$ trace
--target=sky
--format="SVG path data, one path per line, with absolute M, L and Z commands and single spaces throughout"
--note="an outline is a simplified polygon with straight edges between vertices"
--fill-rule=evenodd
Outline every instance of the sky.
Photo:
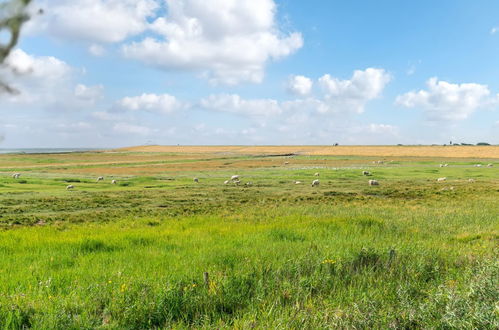
M 75 147 L 102 148 L 150 144 L 173 145 L 327 145 L 426 144 L 499 142 L 499 2 L 492 0 L 380 1 L 300 0 L 34 0 L 30 9 L 33 18 L 23 27 L 20 43 L 0 69 L 0 76 L 18 90 L 17 94 L 0 94 L 0 148 Z

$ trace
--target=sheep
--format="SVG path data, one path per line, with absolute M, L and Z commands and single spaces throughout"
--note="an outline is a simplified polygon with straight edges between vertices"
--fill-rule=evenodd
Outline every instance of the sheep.
M 233 181 L 236 185 L 238 185 L 242 182 L 240 180 L 237 180 Z
M 361 173 L 365 176 L 370 176 L 371 175 L 370 172 L 366 171 L 364 171 Z
M 99 181 L 103 181 L 105 179 L 103 178 L 105 177 L 101 176 L 99 177 L 98 177 L 96 181 L 99 182 Z
M 288 165 L 290 163 L 287 161 L 283 163 L 285 164 L 283 165 Z
M 448 167 L 448 164 L 444 164 L 443 167 Z
M 467 182 L 474 183 L 475 181 L 475 179 L 471 178 L 467 180 L 469 181 Z
M 369 180 L 368 182 L 369 186 L 379 185 L 379 182 L 376 180 Z
M 199 179 L 196 177 L 194 178 L 193 179 L 194 182 L 199 183 Z
M 312 182 L 312 187 L 319 186 L 320 183 L 318 179 L 314 180 Z
M 66 188 L 66 190 L 70 190 L 74 189 L 74 185 L 68 185 Z
M 111 184 L 117 184 L 117 181 L 113 179 L 111 182 Z
M 482 164 L 476 164 L 475 167 L 482 167 Z
M 230 180 L 227 180 L 225 181 L 224 182 L 225 185 L 229 184 Z
M 295 181 L 294 184 L 300 184 L 303 182 L 299 181 Z
M 490 163 L 486 166 L 490 168 L 491 167 L 493 167 L 493 165 L 494 164 Z
M 12 178 L 16 179 L 20 179 L 18 178 L 22 175 L 19 173 L 14 173 L 12 176 Z
M 232 176 L 231 176 L 230 180 L 232 181 L 236 181 L 237 180 L 238 181 L 240 177 L 239 175 L 234 175 Z
M 321 175 L 317 172 L 317 173 L 314 174 L 314 176 L 318 176 L 317 177 Z
M 446 177 L 440 177 L 442 178 L 438 178 L 437 181 L 438 182 L 442 182 L 446 181 Z
M 440 169 L 441 168 L 444 167 L 444 164 L 439 164 Z

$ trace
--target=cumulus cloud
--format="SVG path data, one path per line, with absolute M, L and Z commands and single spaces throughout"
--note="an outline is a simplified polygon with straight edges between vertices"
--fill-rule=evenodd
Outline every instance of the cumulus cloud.
M 180 101 L 174 96 L 167 94 L 163 94 L 159 95 L 155 94 L 147 94 L 145 93 L 139 96 L 130 97 L 126 97 L 122 99 L 118 102 L 118 107 L 125 110 L 138 111 L 147 111 L 160 113 L 164 114 L 168 114 L 180 110 L 184 109 L 189 106 L 185 102 Z
M 399 127 L 387 124 L 379 124 L 371 123 L 364 128 L 367 132 L 375 134 L 383 134 L 398 135 L 399 131 Z
M 151 30 L 155 35 L 138 42 L 129 43 L 122 49 L 127 57 L 137 59 L 154 66 L 166 69 L 178 69 L 202 72 L 212 83 L 235 84 L 243 81 L 262 82 L 265 66 L 268 61 L 285 57 L 293 53 L 304 44 L 300 33 L 286 34 L 279 30 L 275 21 L 276 6 L 273 0 L 166 0 L 168 9 L 166 16 L 157 18 L 151 25 Z
M 142 135 L 149 135 L 157 131 L 146 126 L 143 126 L 121 122 L 116 124 L 113 127 L 113 131 L 117 132 L 118 133 L 135 134 Z
M 490 97 L 489 86 L 473 83 L 455 84 L 439 80 L 434 77 L 427 80 L 427 90 L 412 91 L 402 95 L 399 95 L 396 99 L 396 104 L 408 108 L 421 108 L 430 120 L 440 121 L 459 120 L 463 120 L 467 118 L 479 108 L 489 106 L 497 101 Z
M 250 116 L 263 117 L 280 114 L 282 111 L 281 107 L 278 101 L 273 99 L 244 99 L 236 94 L 222 94 L 218 95 L 211 95 L 208 97 L 201 100 L 200 105 L 205 109 L 238 114 Z
M 300 96 L 305 96 L 309 95 L 312 89 L 313 85 L 313 83 L 311 79 L 307 77 L 300 75 L 296 75 L 289 78 L 287 87 L 288 91 L 295 95 Z
M 152 0 L 47 0 L 35 4 L 44 9 L 44 15 L 36 16 L 27 26 L 27 33 L 45 32 L 55 37 L 70 40 L 78 40 L 93 43 L 113 43 L 120 42 L 131 36 L 139 34 L 145 31 L 148 25 L 147 19 L 154 15 L 159 6 L 158 1 Z
M 0 68 L 0 73 L 18 92 L 13 94 L 4 94 L 0 100 L 0 109 L 19 110 L 38 109 L 59 111 L 82 110 L 94 105 L 103 97 L 104 87 L 101 85 L 89 86 L 77 83 L 77 79 L 84 72 L 80 69 L 75 68 L 60 59 L 49 56 L 37 56 L 29 54 L 20 49 L 15 49 L 6 60 L 5 65 Z
M 87 101 L 94 103 L 99 99 L 103 98 L 103 92 L 104 88 L 102 85 L 88 86 L 82 84 L 78 84 L 75 88 L 75 96 L 79 99 Z
M 97 57 L 105 55 L 106 51 L 106 50 L 102 45 L 96 44 L 91 44 L 88 49 L 89 53 L 93 55 L 93 56 L 97 56 Z
M 332 111 L 339 112 L 347 111 L 351 112 L 360 113 L 364 112 L 365 106 L 368 102 L 379 97 L 385 87 L 391 79 L 391 76 L 383 69 L 369 68 L 363 71 L 361 70 L 355 70 L 350 80 L 342 80 L 332 77 L 328 73 L 319 79 L 319 83 L 323 90 L 325 95 L 325 99 Z
M 74 71 L 68 64 L 54 57 L 39 57 L 30 55 L 20 49 L 15 49 L 5 61 L 6 66 L 1 69 L 1 73 L 19 93 L 14 95 L 9 95 L 7 98 L 10 102 L 27 104 L 32 103 L 44 103 L 56 101 L 61 93 L 68 94 L 72 94 L 67 87 L 71 81 L 71 78 Z

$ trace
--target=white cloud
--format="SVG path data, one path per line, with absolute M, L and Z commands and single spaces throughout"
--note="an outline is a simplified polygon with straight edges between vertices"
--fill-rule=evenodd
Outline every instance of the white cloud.
M 159 95 L 155 94 L 147 94 L 145 93 L 139 96 L 130 97 L 126 97 L 122 99 L 118 102 L 118 107 L 122 109 L 134 111 L 147 111 L 156 112 L 160 113 L 167 114 L 180 110 L 187 108 L 189 106 L 185 103 L 180 101 L 174 96 L 167 94 L 163 94 Z
M 123 116 L 119 114 L 102 111 L 95 111 L 97 112 L 93 112 L 89 115 L 93 118 L 96 119 L 103 121 L 113 121 L 120 120 L 124 117 Z
M 278 101 L 271 99 L 254 99 L 246 100 L 235 94 L 220 94 L 218 95 L 211 95 L 208 97 L 201 100 L 200 105 L 205 109 L 238 114 L 256 117 L 265 117 L 280 114 L 282 111 L 281 107 Z
M 490 34 L 492 35 L 496 34 L 499 30 L 499 28 L 497 27 L 493 27 L 492 29 L 491 27 Z
M 82 84 L 78 84 L 75 88 L 75 95 L 78 99 L 91 102 L 91 103 L 95 103 L 97 100 L 102 98 L 103 97 L 103 93 L 104 87 L 101 85 L 91 86 L 87 86 Z
M 488 86 L 474 83 L 453 84 L 445 81 L 440 81 L 434 77 L 427 80 L 427 90 L 412 91 L 396 97 L 396 104 L 408 108 L 419 108 L 423 109 L 430 120 L 440 121 L 441 120 L 463 120 L 467 118 L 478 109 L 493 104 L 496 100 L 489 98 L 490 92 Z
M 66 98 L 67 94 L 72 94 L 68 87 L 70 85 L 74 69 L 64 62 L 54 57 L 39 57 L 30 55 L 19 49 L 15 49 L 5 61 L 6 66 L 0 69 L 1 73 L 12 86 L 20 92 L 18 94 L 8 95 L 7 100 L 13 103 L 29 104 L 36 103 L 47 103 L 54 102 L 60 98 L 62 93 Z
M 383 69 L 369 68 L 363 71 L 359 70 L 354 71 L 352 78 L 349 80 L 342 80 L 332 77 L 328 74 L 321 77 L 319 82 L 325 94 L 325 100 L 328 104 L 331 110 L 337 112 L 343 112 L 347 111 L 351 112 L 362 113 L 368 101 L 378 98 L 385 87 L 391 79 L 391 76 Z
M 154 66 L 166 69 L 177 69 L 201 72 L 213 83 L 236 84 L 243 81 L 262 82 L 265 66 L 268 61 L 286 57 L 302 47 L 303 41 L 300 33 L 285 34 L 279 30 L 275 21 L 276 6 L 273 0 L 166 0 L 168 8 L 166 16 L 158 18 L 151 24 L 151 31 L 157 35 L 126 45 L 123 50 L 127 57 L 137 59 Z
M 398 127 L 396 126 L 385 124 L 378 124 L 372 123 L 368 125 L 365 128 L 369 133 L 380 134 L 398 135 L 399 131 Z
M 102 45 L 96 44 L 91 44 L 88 49 L 89 53 L 97 57 L 105 55 L 106 51 L 106 50 Z
M 46 32 L 55 37 L 70 40 L 77 40 L 94 43 L 113 43 L 120 42 L 131 36 L 137 35 L 145 31 L 148 25 L 147 18 L 153 16 L 159 7 L 157 1 L 153 0 L 44 0 L 35 5 L 44 9 L 44 14 L 35 17 L 27 26 L 28 33 Z
M 296 75 L 289 78 L 287 89 L 292 93 L 292 94 L 300 96 L 304 96 L 309 95 L 312 89 L 313 85 L 313 83 L 311 79 L 307 77 L 300 75 Z
M 119 123 L 118 123 L 113 126 L 113 130 L 118 133 L 136 134 L 143 135 L 150 135 L 150 134 L 155 132 L 155 130 L 145 126 L 136 125 L 123 122 Z

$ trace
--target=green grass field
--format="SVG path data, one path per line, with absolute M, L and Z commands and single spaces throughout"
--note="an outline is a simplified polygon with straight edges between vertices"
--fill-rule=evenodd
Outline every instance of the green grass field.
M 122 152 L 51 155 L 0 155 L 0 327 L 7 329 L 29 328 L 48 329 L 248 328 L 301 328 L 494 329 L 499 328 L 499 264 L 498 260 L 499 216 L 499 159 L 404 157 L 385 159 L 383 164 L 373 164 L 378 158 L 359 156 L 257 156 L 233 154 L 191 154 Z M 242 185 L 223 184 L 233 174 L 241 175 Z M 320 187 L 311 187 L 315 172 L 319 173 Z M 367 186 L 368 179 L 378 179 L 380 186 Z M 478 164 L 494 163 L 494 167 L 474 167 Z M 22 174 L 17 180 L 10 177 L 15 171 Z M 74 191 L 66 191 L 67 184 L 75 185 Z M 372 177 L 362 176 L 364 170 L 371 171 Z M 104 181 L 95 181 L 100 174 L 106 176 Z M 438 177 L 447 177 L 446 182 L 436 182 Z

